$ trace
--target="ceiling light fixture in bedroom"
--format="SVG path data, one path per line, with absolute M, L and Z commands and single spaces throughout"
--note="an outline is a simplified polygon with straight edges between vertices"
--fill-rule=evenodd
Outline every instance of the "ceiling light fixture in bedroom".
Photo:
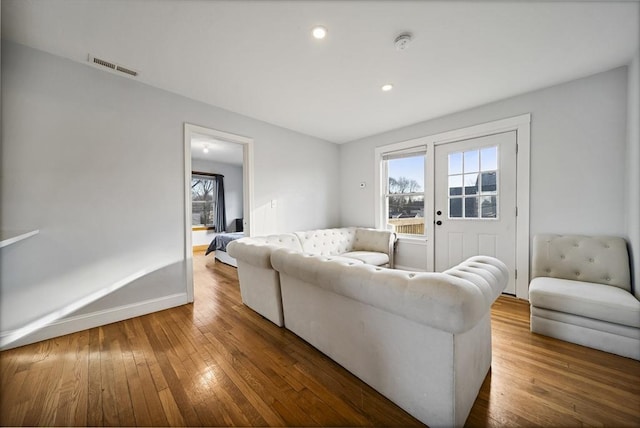
M 323 39 L 325 38 L 327 34 L 327 30 L 325 27 L 321 26 L 317 26 L 312 29 L 312 34 L 314 38 L 319 39 Z
M 209 152 L 209 148 L 207 144 L 205 144 L 203 150 L 203 151 L 205 154 Z
M 392 90 L 393 89 L 393 85 L 391 84 L 386 84 L 381 87 L 381 89 L 382 91 L 387 92 Z

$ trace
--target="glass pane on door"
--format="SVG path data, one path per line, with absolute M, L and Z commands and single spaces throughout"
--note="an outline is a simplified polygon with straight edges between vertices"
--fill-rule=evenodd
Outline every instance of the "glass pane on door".
M 448 184 L 449 210 L 448 217 L 452 219 L 458 218 L 471 219 L 496 219 L 498 214 L 498 146 L 484 148 L 448 154 Z

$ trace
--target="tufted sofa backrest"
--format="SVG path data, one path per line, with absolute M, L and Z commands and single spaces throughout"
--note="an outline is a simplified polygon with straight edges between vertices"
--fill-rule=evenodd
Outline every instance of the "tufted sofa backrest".
M 299 240 L 297 236 L 291 233 L 284 233 L 286 234 L 263 236 L 265 237 L 257 237 L 251 238 L 254 242 L 259 244 L 272 245 L 281 248 L 286 248 L 296 250 L 301 250 L 301 245 Z
M 490 310 L 491 305 L 504 289 L 508 281 L 508 271 L 506 265 L 497 259 L 485 256 L 475 256 L 443 273 L 401 271 L 357 263 L 343 259 L 337 260 L 330 256 L 303 254 L 279 248 L 272 253 L 271 260 L 273 267 L 281 274 L 289 275 L 346 297 L 434 328 L 456 334 L 468 331 Z
M 352 251 L 354 247 L 356 228 L 352 227 L 348 228 L 343 228 L 325 229 L 300 232 L 294 232 L 299 239 L 303 252 L 313 254 L 327 256 L 333 256 Z
M 625 239 L 617 237 L 595 237 L 575 235 L 563 235 L 543 234 L 534 236 L 533 243 L 532 278 L 539 277 L 549 277 L 605 284 L 621 288 L 631 292 L 629 261 Z

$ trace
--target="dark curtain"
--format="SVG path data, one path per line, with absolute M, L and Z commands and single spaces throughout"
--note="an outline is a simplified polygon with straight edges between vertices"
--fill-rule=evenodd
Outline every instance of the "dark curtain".
M 226 211 L 225 207 L 224 184 L 223 175 L 214 175 L 214 192 L 213 197 L 215 204 L 214 220 L 214 224 L 216 232 L 226 232 Z

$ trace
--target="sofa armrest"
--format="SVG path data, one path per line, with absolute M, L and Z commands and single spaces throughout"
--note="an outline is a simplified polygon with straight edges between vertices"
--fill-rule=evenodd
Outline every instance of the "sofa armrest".
M 487 303 L 490 307 L 496 299 L 501 295 L 509 281 L 509 272 L 507 267 L 504 263 L 497 259 L 489 256 L 474 256 L 461 263 L 445 271 L 446 274 L 466 279 L 472 282 L 478 282 L 477 276 L 482 277 L 486 282 L 487 287 L 483 285 L 479 287 Z
M 270 258 L 273 251 L 279 248 L 289 248 L 297 251 L 301 251 L 301 246 L 298 238 L 293 234 L 284 234 L 280 235 L 272 235 L 264 237 L 246 237 L 230 242 L 227 246 L 227 253 L 232 257 L 257 267 L 268 268 L 272 268 Z
M 227 246 L 227 253 L 232 257 L 257 267 L 267 268 L 271 268 L 271 264 L 270 259 L 271 253 L 276 247 L 272 245 L 262 244 L 258 244 L 250 240 L 244 241 L 244 238 L 230 242 Z
M 383 253 L 388 255 L 389 259 L 389 267 L 394 268 L 394 259 L 396 235 L 393 231 L 364 228 L 357 228 L 355 234 L 354 251 L 366 251 Z

